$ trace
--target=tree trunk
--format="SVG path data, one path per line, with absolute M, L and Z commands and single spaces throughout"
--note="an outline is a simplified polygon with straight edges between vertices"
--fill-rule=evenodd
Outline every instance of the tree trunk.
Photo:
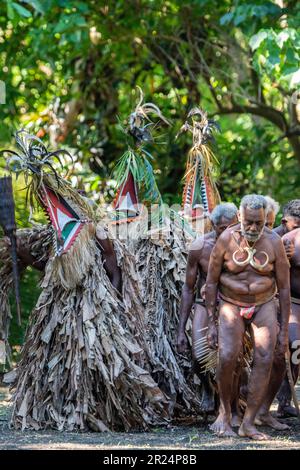
M 289 137 L 288 136 L 288 140 L 294 152 L 296 158 L 300 166 L 300 140 L 299 136 L 294 135 Z

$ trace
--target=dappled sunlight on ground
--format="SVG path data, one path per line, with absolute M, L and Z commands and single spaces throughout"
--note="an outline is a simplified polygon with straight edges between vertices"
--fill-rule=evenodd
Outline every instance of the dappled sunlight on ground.
M 102 450 L 125 449 L 163 449 L 167 450 L 192 449 L 215 450 L 224 449 L 300 449 L 300 422 L 296 419 L 285 420 L 291 427 L 291 431 L 277 432 L 272 432 L 266 427 L 261 428 L 270 435 L 272 439 L 268 441 L 260 442 L 239 438 L 218 438 L 209 431 L 207 426 L 202 424 L 190 426 L 175 426 L 168 428 L 156 428 L 147 433 L 91 433 L 47 431 L 17 431 L 9 429 L 8 420 L 10 404 L 9 400 L 10 396 L 7 388 L 0 388 L 0 449 L 67 450 Z M 300 394 L 300 389 L 298 385 L 298 397 Z

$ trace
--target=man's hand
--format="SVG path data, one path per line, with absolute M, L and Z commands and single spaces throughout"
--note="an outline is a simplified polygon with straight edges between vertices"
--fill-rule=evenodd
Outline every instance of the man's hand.
M 186 333 L 184 331 L 180 331 L 178 334 L 177 341 L 177 348 L 178 352 L 182 354 L 188 350 L 189 343 L 188 340 Z
M 295 246 L 293 241 L 288 239 L 284 239 L 286 240 L 283 240 L 285 251 L 288 258 L 289 259 L 293 257 L 295 250 Z
M 217 349 L 218 347 L 218 333 L 216 325 L 214 321 L 215 320 L 210 319 L 209 321 L 207 334 L 207 338 L 208 344 L 211 349 Z
M 288 336 L 288 331 L 286 330 L 280 330 L 277 340 L 277 344 L 276 349 L 277 353 L 284 356 L 289 347 Z

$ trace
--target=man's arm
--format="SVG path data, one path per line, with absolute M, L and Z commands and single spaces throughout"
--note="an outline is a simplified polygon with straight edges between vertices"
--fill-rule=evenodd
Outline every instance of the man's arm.
M 185 334 L 185 330 L 186 324 L 190 314 L 192 306 L 194 302 L 194 291 L 196 284 L 197 280 L 198 268 L 198 261 L 200 256 L 201 250 L 191 248 L 189 252 L 188 257 L 186 271 L 186 279 L 183 287 L 181 299 L 180 310 L 180 314 L 178 332 L 178 336 L 177 345 L 179 352 L 183 352 L 187 347 L 187 339 Z
M 288 326 L 290 313 L 291 309 L 290 286 L 290 275 L 289 271 L 290 267 L 282 240 L 276 240 L 275 251 L 276 255 L 275 264 L 275 274 L 278 292 L 279 296 L 280 310 L 280 324 L 279 343 L 281 352 L 285 352 L 288 345 Z
M 282 224 L 274 228 L 273 229 L 272 231 L 276 233 L 281 237 L 285 235 L 286 234 L 286 230 L 284 225 Z
M 296 268 L 300 268 L 300 229 L 297 229 L 290 232 L 282 238 L 284 244 L 289 242 L 293 247 L 293 252 L 291 256 L 287 255 L 292 266 Z
M 208 343 L 211 348 L 216 349 L 218 345 L 218 335 L 216 325 L 216 312 L 217 298 L 218 286 L 220 277 L 222 270 L 225 251 L 225 238 L 228 239 L 228 234 L 221 235 L 211 253 L 206 284 L 206 306 L 208 314 L 208 330 L 207 337 Z
M 296 268 L 300 268 L 300 229 L 299 232 L 295 237 L 294 242 L 294 254 L 291 260 L 291 264 Z
M 24 244 L 17 234 L 16 241 L 17 239 L 17 246 L 18 266 L 20 271 L 24 271 L 28 266 L 30 266 L 40 271 L 44 271 L 47 263 L 47 259 L 43 261 L 39 260 L 32 256 L 29 247 Z M 9 238 L 5 236 L 2 240 L 2 244 L 9 252 L 11 245 L 11 243 Z
M 222 270 L 226 244 L 225 237 L 221 236 L 218 240 L 215 246 L 212 251 L 209 264 L 206 285 L 206 306 L 208 313 L 209 320 L 215 320 L 216 316 L 217 294 L 219 281 Z M 226 239 L 228 238 L 228 234 L 226 232 Z
M 291 232 L 289 232 L 282 236 L 282 239 L 287 257 L 290 261 L 291 258 L 293 258 L 295 251 L 294 236 L 293 231 Z
M 103 229 L 97 227 L 96 237 L 101 248 L 102 252 L 104 267 L 109 278 L 113 286 L 121 293 L 122 291 L 122 286 L 121 271 L 117 263 L 117 260 L 113 245 L 111 241 L 107 236 Z

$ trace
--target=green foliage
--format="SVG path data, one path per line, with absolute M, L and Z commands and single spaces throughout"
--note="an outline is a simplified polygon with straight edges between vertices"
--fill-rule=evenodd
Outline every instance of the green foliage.
M 0 144 L 7 145 L 13 129 L 29 125 L 32 131 L 40 131 L 50 138 L 51 144 L 64 145 L 71 149 L 80 165 L 79 185 L 88 177 L 87 189 L 93 191 L 95 199 L 100 192 L 110 201 L 113 195 L 111 183 L 107 186 L 113 167 L 126 148 L 124 138 L 117 125 L 117 116 L 126 119 L 135 104 L 137 96 L 134 86 L 140 85 L 146 93 L 146 98 L 156 103 L 174 124 L 164 137 L 164 143 L 154 153 L 154 168 L 160 190 L 167 202 L 180 202 L 180 193 L 189 140 L 175 141 L 175 136 L 190 107 L 199 104 L 218 119 L 223 130 L 231 129 L 235 142 L 229 142 L 221 135 L 217 137 L 217 154 L 222 161 L 220 187 L 224 198 L 237 198 L 252 187 L 251 180 L 257 181 L 257 191 L 265 190 L 264 180 L 256 177 L 258 167 L 264 175 L 273 170 L 275 194 L 287 195 L 283 183 L 294 196 L 298 181 L 300 156 L 295 159 L 295 150 L 287 140 L 280 140 L 282 131 L 261 116 L 255 117 L 239 111 L 240 117 L 223 112 L 223 108 L 251 105 L 259 93 L 266 105 L 281 110 L 287 119 L 289 95 L 297 88 L 299 80 L 299 33 L 296 27 L 300 9 L 296 2 L 286 2 L 284 10 L 272 1 L 217 2 L 213 10 L 209 1 L 188 1 L 137 0 L 109 2 L 103 1 L 32 0 L 16 1 L 7 0 L 0 5 L 0 62 L 7 91 L 6 104 L 1 106 Z M 283 167 L 293 174 L 292 186 L 287 185 L 281 175 Z M 240 178 L 245 183 L 234 196 L 228 187 L 235 187 Z M 253 63 L 252 77 L 248 68 Z
M 161 145 L 154 147 L 152 163 L 160 192 L 167 203 L 180 203 L 185 162 L 191 142 L 189 135 L 177 141 L 175 137 L 191 107 L 199 105 L 219 122 L 222 132 L 216 136 L 215 152 L 220 162 L 219 175 L 219 189 L 223 199 L 238 202 L 246 192 L 268 193 L 282 203 L 300 196 L 300 132 L 298 91 L 299 87 L 299 36 L 300 4 L 295 1 L 285 1 L 283 9 L 274 1 L 222 0 L 213 4 L 208 0 L 119 0 L 112 2 L 101 0 L 4 0 L 0 5 L 0 61 L 1 79 L 6 83 L 6 103 L 0 106 L 0 146 L 10 146 L 10 135 L 18 128 L 27 126 L 50 143 L 50 147 L 61 146 L 68 148 L 76 159 L 75 170 L 70 169 L 70 180 L 87 190 L 95 199 L 111 201 L 114 194 L 114 181 L 111 176 L 116 163 L 128 148 L 118 124 L 118 117 L 123 124 L 135 106 L 138 95 L 136 85 L 143 89 L 146 101 L 155 102 L 173 126 L 164 132 Z M 19 226 L 28 224 L 28 212 L 24 205 L 24 195 L 20 192 L 17 198 Z
M 261 30 L 251 38 L 249 43 L 251 48 L 255 51 L 253 63 L 257 72 L 263 76 L 265 80 L 274 81 L 283 86 L 288 90 L 292 89 L 296 90 L 296 86 L 300 84 L 300 32 L 293 28 L 285 28 L 284 31 L 277 32 L 273 30 Z
M 277 17 L 278 18 L 282 15 L 283 9 L 278 6 L 270 1 L 264 1 L 262 2 L 240 2 L 241 4 L 232 8 L 231 10 L 220 18 L 220 24 L 223 26 L 233 24 L 234 26 L 238 26 L 242 25 L 247 28 L 252 26 L 253 21 L 256 28 L 271 18 Z

